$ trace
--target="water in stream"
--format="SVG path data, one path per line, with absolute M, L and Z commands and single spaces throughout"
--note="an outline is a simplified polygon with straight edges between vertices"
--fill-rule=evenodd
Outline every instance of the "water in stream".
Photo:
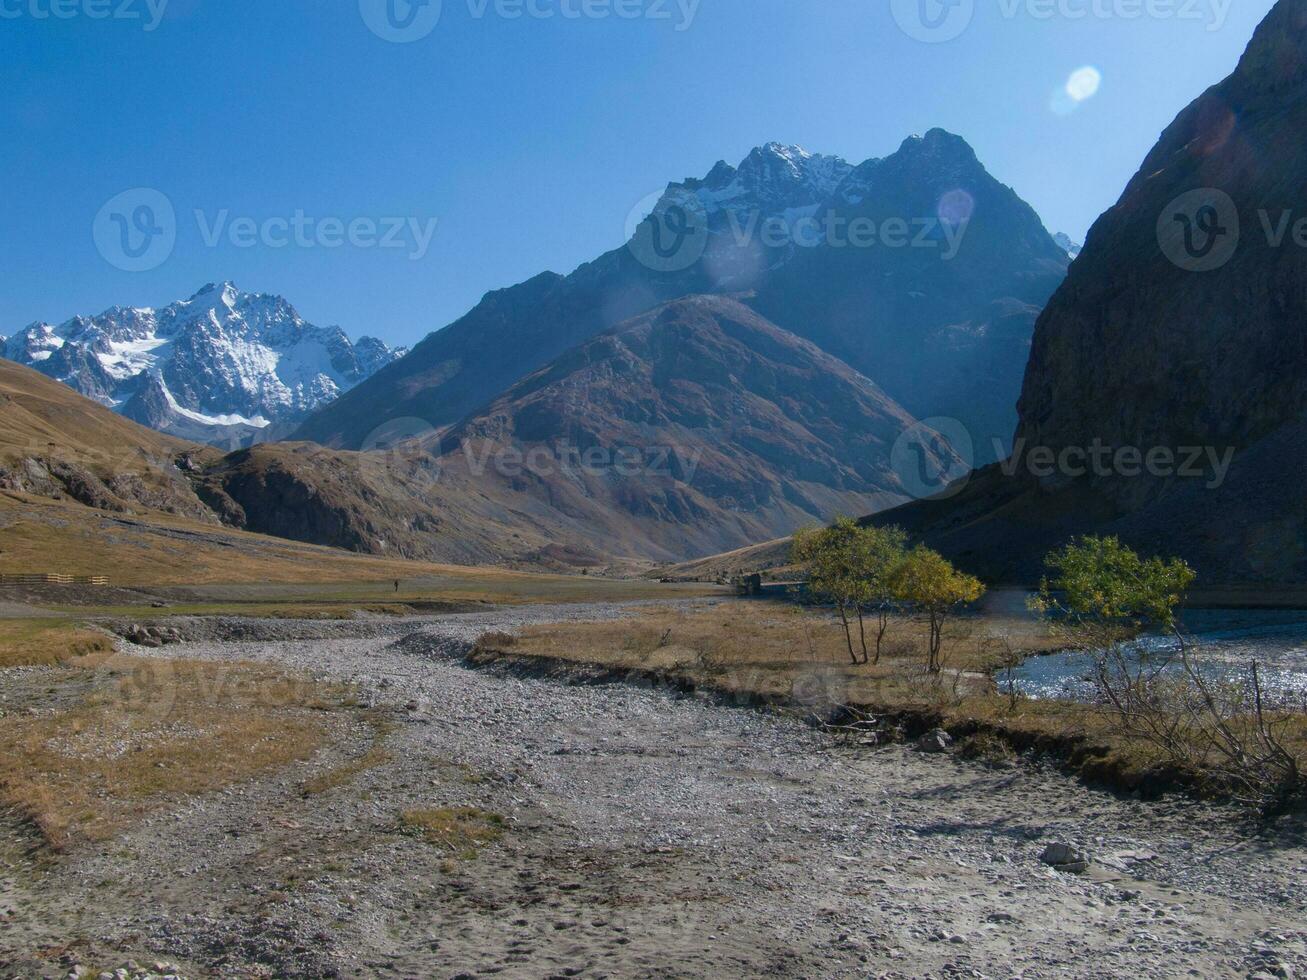
M 1273 703 L 1307 706 L 1307 611 L 1293 610 L 1255 611 L 1241 610 L 1197 610 L 1185 612 L 1185 632 L 1198 640 L 1197 664 L 1208 676 L 1238 682 L 1247 681 L 1253 661 L 1257 663 L 1264 690 Z M 1030 658 L 1014 672 L 1015 687 L 1027 696 L 1089 701 L 1095 698 L 1095 686 L 1092 680 L 1094 656 L 1086 652 L 1070 652 Z M 1147 637 L 1140 640 L 1134 653 L 1137 658 L 1149 657 L 1151 663 L 1162 663 L 1177 647 L 1170 637 Z M 1000 685 L 1006 685 L 1006 677 L 999 676 Z M 1180 669 L 1178 663 L 1168 669 Z

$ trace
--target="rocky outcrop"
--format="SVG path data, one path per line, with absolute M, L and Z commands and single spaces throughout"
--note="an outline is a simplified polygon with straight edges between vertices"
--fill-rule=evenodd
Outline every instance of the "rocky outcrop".
M 216 518 L 195 494 L 182 466 L 199 466 L 201 458 L 212 452 L 148 431 L 33 370 L 0 359 L 0 490 L 75 501 L 92 508 L 119 513 L 157 511 L 216 523 Z

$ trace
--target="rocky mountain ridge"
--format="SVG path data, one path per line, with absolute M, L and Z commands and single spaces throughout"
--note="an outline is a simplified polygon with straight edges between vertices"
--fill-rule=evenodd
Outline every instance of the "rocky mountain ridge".
M 617 544 L 624 554 L 667 560 L 703 554 L 790 532 L 836 515 L 885 508 L 909 496 L 893 447 L 917 433 L 917 421 L 875 384 L 811 344 L 764 320 L 745 304 L 726 296 L 695 296 L 673 301 L 580 345 L 522 381 L 442 438 L 441 482 L 461 481 L 499 499 L 532 498 L 603 532 L 590 541 L 572 536 L 597 552 Z M 957 458 L 942 439 L 938 447 L 918 434 L 932 468 L 958 467 Z
M 808 339 L 868 377 L 916 415 L 952 415 L 975 431 L 974 443 L 984 455 L 994 438 L 1005 444 L 1015 423 L 1015 401 L 1036 313 L 1064 275 L 1068 259 L 1027 204 L 985 172 L 964 140 L 939 129 L 906 141 L 895 154 L 856 165 L 774 143 L 754 149 L 737 168 L 719 161 L 704 178 L 672 183 L 629 230 L 629 242 L 566 276 L 549 273 L 488 295 L 466 316 L 423 340 L 411 353 L 306 420 L 295 437 L 357 449 L 377 430 L 406 417 L 437 429 L 456 424 L 571 348 L 669 300 L 700 294 L 737 295 L 778 327 Z M 975 378 L 959 396 L 939 397 L 959 376 Z

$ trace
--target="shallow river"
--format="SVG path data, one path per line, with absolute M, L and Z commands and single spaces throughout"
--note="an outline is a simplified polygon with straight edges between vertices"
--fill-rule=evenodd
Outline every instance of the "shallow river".
M 1257 662 L 1265 691 L 1274 701 L 1307 704 L 1307 610 L 1250 611 L 1246 610 L 1194 610 L 1185 614 L 1186 631 L 1198 639 L 1200 667 L 1210 674 L 1234 681 L 1247 681 L 1252 663 Z M 1096 689 L 1091 678 L 1094 659 L 1091 653 L 1075 652 L 1030 658 L 1015 673 L 1015 685 L 1027 696 L 1092 701 Z M 1162 659 L 1177 648 L 1173 639 L 1162 637 L 1148 637 L 1139 642 L 1136 656 Z M 1006 679 L 1000 675 L 999 684 L 1006 684 Z

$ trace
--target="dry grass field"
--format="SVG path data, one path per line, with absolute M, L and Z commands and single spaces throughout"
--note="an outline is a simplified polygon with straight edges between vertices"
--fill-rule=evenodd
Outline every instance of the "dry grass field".
M 222 789 L 314 755 L 353 708 L 348 690 L 252 665 L 221 665 L 111 655 L 93 655 L 33 680 L 39 686 L 25 692 L 26 711 L 0 716 L 0 801 L 38 831 L 48 848 L 60 852 L 80 841 L 100 841 L 156 807 L 172 805 L 181 797 Z
M 348 615 L 362 606 L 377 606 L 379 611 L 412 612 L 412 604 L 444 603 L 609 601 L 712 594 L 717 587 L 523 572 L 493 567 L 470 567 L 374 557 L 222 528 L 168 515 L 129 516 L 93 510 L 74 503 L 0 492 L 0 573 L 56 572 L 75 575 L 107 575 L 113 587 L 155 592 L 178 607 L 172 612 L 246 612 L 256 615 Z M 53 607 L 100 605 L 114 615 L 131 614 L 130 604 L 57 590 L 42 591 L 36 604 Z M 24 598 L 24 593 L 0 586 L 0 598 Z
M 112 643 L 109 637 L 99 632 L 80 628 L 70 620 L 44 617 L 28 619 L 0 619 L 0 668 L 29 665 L 52 665 L 112 650 Z
M 990 673 L 1000 667 L 1009 652 L 1055 649 L 1058 642 L 1030 618 L 1013 616 L 960 616 L 946 627 L 946 673 L 939 679 L 924 677 L 926 631 L 924 625 L 899 617 L 890 623 L 880 664 L 851 666 L 843 630 L 832 617 L 787 603 L 750 601 L 715 605 L 692 613 L 656 607 L 621 621 L 527 628 L 510 646 L 514 654 L 602 664 L 624 669 L 682 675 L 715 690 L 818 703 L 887 704 L 930 703 L 959 694 L 983 693 L 991 688 Z

